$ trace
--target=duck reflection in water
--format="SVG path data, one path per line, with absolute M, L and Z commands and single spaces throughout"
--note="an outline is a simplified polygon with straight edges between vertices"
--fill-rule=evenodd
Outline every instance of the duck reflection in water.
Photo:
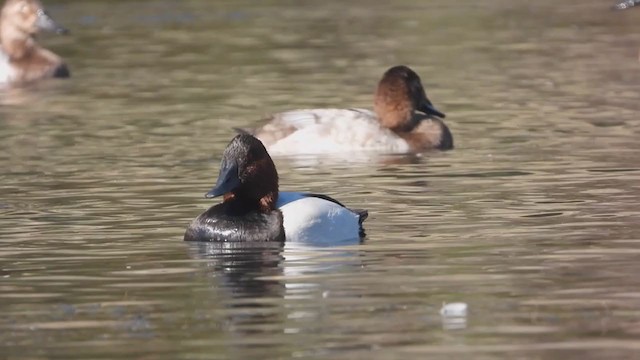
M 193 258 L 200 259 L 206 259 L 206 271 L 221 281 L 216 287 L 222 289 L 232 297 L 237 299 L 246 298 L 282 297 L 284 288 L 280 281 L 263 280 L 264 278 L 282 276 L 282 267 L 284 244 L 277 242 L 197 242 L 187 243 Z
M 277 242 L 188 242 L 190 256 L 202 263 L 204 274 L 212 283 L 210 295 L 196 295 L 199 302 L 213 302 L 211 309 L 223 309 L 222 313 L 217 310 L 206 319 L 218 323 L 223 332 L 234 335 L 270 335 L 288 333 L 313 333 L 319 324 L 327 324 L 332 321 L 326 311 L 326 303 L 328 295 L 336 292 L 328 278 L 340 273 L 354 273 L 362 269 L 362 255 L 358 249 L 335 247 L 326 247 L 320 248 L 299 244 L 292 246 Z
M 211 278 L 214 284 L 211 288 L 213 294 L 197 300 L 206 302 L 212 300 L 215 304 L 210 305 L 214 309 L 224 309 L 220 317 L 218 310 L 212 315 L 214 319 L 206 318 L 218 323 L 223 332 L 238 335 L 249 335 L 272 334 L 269 328 L 261 325 L 281 322 L 281 302 L 285 295 L 286 289 L 284 283 L 280 280 L 270 280 L 282 277 L 283 244 L 275 242 L 231 242 L 227 243 L 213 242 L 188 243 L 191 256 L 196 259 L 207 260 L 203 263 L 206 276 Z

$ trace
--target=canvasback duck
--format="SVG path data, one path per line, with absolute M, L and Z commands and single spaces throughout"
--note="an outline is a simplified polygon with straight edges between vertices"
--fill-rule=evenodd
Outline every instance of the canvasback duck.
M 619 2 L 611 7 L 614 10 L 623 10 L 628 9 L 637 5 L 640 5 L 640 0 L 627 0 Z
M 279 192 L 277 170 L 269 154 L 263 144 L 256 138 L 248 134 L 238 134 L 228 145 L 224 151 L 216 184 L 204 197 L 209 198 L 223 196 L 223 202 L 213 206 L 193 220 L 183 237 L 185 241 L 231 242 L 238 241 L 316 241 L 320 238 L 338 242 L 364 236 L 362 223 L 368 215 L 365 210 L 350 210 L 336 200 L 324 195 L 289 192 Z
M 65 78 L 70 77 L 70 72 L 61 58 L 52 52 L 39 46 L 35 40 L 36 34 L 41 30 L 54 32 L 60 34 L 67 33 L 67 30 L 56 23 L 48 16 L 40 2 L 36 0 L 7 0 L 0 13 L 0 85 L 11 85 L 27 83 L 50 77 Z
M 432 149 L 448 150 L 453 148 L 453 138 L 449 129 L 442 120 L 446 115 L 436 109 L 427 97 L 419 76 L 407 66 L 400 65 L 391 68 L 385 72 L 377 87 L 374 103 L 374 112 L 363 109 L 306 109 L 289 111 L 272 115 L 264 126 L 246 133 L 251 133 L 261 140 L 272 154 L 310 154 L 339 153 L 359 151 L 371 151 L 391 153 L 419 152 Z

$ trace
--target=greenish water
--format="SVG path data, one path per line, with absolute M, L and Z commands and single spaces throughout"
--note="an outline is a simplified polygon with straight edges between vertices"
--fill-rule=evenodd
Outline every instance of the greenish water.
M 0 359 L 246 359 L 261 358 L 397 359 L 580 359 L 633 358 L 640 349 L 639 211 L 640 94 L 640 11 L 608 12 L 608 1 L 393 1 L 191 1 L 47 1 L 53 17 L 73 31 L 68 37 L 42 37 L 40 41 L 67 59 L 74 78 L 0 94 L 0 325 Z M 208 244 L 185 244 L 181 239 L 187 223 L 212 203 L 202 197 L 215 180 L 220 154 L 236 128 L 253 126 L 268 113 L 304 107 L 371 107 L 374 86 L 386 67 L 406 63 L 420 73 L 432 102 L 445 113 L 457 145 L 455 151 L 408 157 L 350 158 L 276 158 L 282 189 L 322 192 L 370 212 L 365 243 L 318 248 L 292 243 L 283 246 L 233 248 Z M 445 319 L 438 314 L 443 302 L 467 302 L 470 311 L 466 319 Z

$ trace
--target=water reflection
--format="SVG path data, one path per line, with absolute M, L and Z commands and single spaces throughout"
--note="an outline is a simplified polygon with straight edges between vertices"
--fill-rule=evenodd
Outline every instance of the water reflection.
M 285 245 L 278 243 L 261 242 L 257 243 L 186 243 L 193 258 L 199 260 L 212 283 L 211 291 L 219 297 L 221 293 L 225 311 L 224 328 L 235 334 L 311 334 L 319 324 L 328 324 L 331 318 L 326 310 L 326 302 L 340 297 L 339 291 L 323 281 L 324 277 L 353 269 L 357 270 L 362 266 L 360 250 L 351 246 L 341 247 L 336 244 L 324 244 L 317 246 L 313 244 L 289 242 Z M 358 245 L 361 239 L 353 239 L 340 245 Z M 269 326 L 264 325 L 282 323 L 282 328 Z
M 75 74 L 71 82 L 53 82 L 0 97 L 0 254 L 0 353 L 11 358 L 79 358 L 148 359 L 297 357 L 340 358 L 463 358 L 498 359 L 543 357 L 548 359 L 635 358 L 637 350 L 639 216 L 638 125 L 640 71 L 636 60 L 640 31 L 637 11 L 610 13 L 604 0 L 487 1 L 472 7 L 470 1 L 268 1 L 66 1 L 53 14 L 74 30 L 73 38 L 46 38 L 47 46 L 66 57 Z M 416 68 L 449 117 L 457 148 L 447 153 L 367 158 L 275 158 L 283 190 L 320 192 L 336 196 L 347 205 L 369 210 L 366 243 L 319 247 L 291 242 L 271 248 L 231 249 L 211 244 L 186 244 L 181 241 L 185 226 L 210 204 L 200 200 L 222 152 L 236 128 L 252 127 L 268 114 L 294 108 L 371 106 L 371 95 L 382 70 L 400 62 Z M 467 301 L 471 310 L 464 331 L 442 330 L 460 325 L 444 323 L 439 313 L 442 302 Z
M 276 277 L 282 275 L 282 267 L 284 244 L 276 242 L 186 242 L 190 250 L 190 254 L 196 259 L 205 260 L 206 271 L 216 282 L 216 288 L 223 290 L 230 299 L 252 299 L 282 297 L 285 286 L 278 281 L 264 280 L 269 277 Z
M 186 243 L 190 250 L 190 254 L 196 259 L 204 260 L 203 264 L 207 275 L 211 280 L 211 290 L 219 300 L 218 306 L 223 312 L 221 321 L 221 326 L 226 332 L 243 338 L 247 336 L 274 335 L 274 329 L 264 324 L 279 323 L 282 315 L 281 309 L 281 301 L 284 297 L 286 287 L 282 281 L 277 279 L 282 277 L 283 244 L 276 242 L 230 242 L 226 243 L 208 242 Z

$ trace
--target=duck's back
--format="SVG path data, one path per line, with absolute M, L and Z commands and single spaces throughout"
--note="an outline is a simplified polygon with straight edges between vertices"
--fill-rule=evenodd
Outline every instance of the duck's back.
M 375 113 L 369 110 L 361 109 L 304 109 L 285 112 L 273 115 L 269 120 L 267 124 L 255 131 L 254 135 L 264 143 L 270 153 L 275 154 L 307 154 L 330 153 L 358 151 L 380 151 L 400 153 L 409 151 L 409 146 L 405 141 L 390 130 L 381 126 Z
M 12 61 L 4 52 L 0 51 L 0 85 L 11 85 L 28 83 L 47 78 L 69 78 L 71 74 L 68 67 L 61 58 L 50 51 L 40 47 L 36 47 L 30 56 L 18 60 Z
M 263 213 L 256 210 L 248 210 L 231 201 L 219 204 L 213 206 L 196 218 L 189 226 L 184 236 L 185 241 L 227 242 L 246 241 L 256 242 L 259 241 L 284 241 L 284 233 L 282 213 L 278 210 L 274 210 L 269 213 Z
M 324 195 L 290 192 L 280 192 L 277 206 L 282 211 L 287 241 L 311 243 L 318 245 L 327 244 L 336 244 L 360 238 L 364 236 L 363 222 L 369 214 L 364 210 L 353 210 L 346 207 L 335 199 Z
M 16 76 L 15 71 L 11 65 L 9 58 L 4 51 L 0 50 L 0 85 L 6 85 L 13 81 Z

